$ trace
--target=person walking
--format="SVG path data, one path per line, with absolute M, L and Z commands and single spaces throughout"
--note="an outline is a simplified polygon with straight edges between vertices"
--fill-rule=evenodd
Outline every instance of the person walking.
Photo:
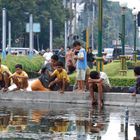
M 90 69 L 93 69 L 93 65 L 94 59 L 95 61 L 94 54 L 92 52 L 92 48 L 90 47 L 89 46 L 87 53 L 87 64 Z

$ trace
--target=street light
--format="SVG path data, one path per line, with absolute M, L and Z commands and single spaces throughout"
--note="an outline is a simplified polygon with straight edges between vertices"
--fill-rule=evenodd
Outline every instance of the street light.
M 136 63 L 137 57 L 136 59 L 137 54 L 136 47 L 137 43 L 136 45 L 137 35 L 137 31 L 136 22 L 138 13 L 137 9 L 134 8 L 132 11 L 132 13 L 134 17 L 134 50 L 133 55 L 133 59 Z
M 99 9 L 98 20 L 98 56 L 96 60 L 96 70 L 99 71 L 103 71 L 103 65 L 102 50 L 102 27 L 103 21 L 102 23 L 103 15 L 103 0 L 98 0 Z
M 122 55 L 125 55 L 125 13 L 127 6 L 127 2 L 126 1 L 122 1 L 121 0 L 120 5 L 122 9 Z
M 121 74 L 126 75 L 127 74 L 126 65 L 125 49 L 125 13 L 127 6 L 127 2 L 124 0 L 122 0 L 120 3 L 120 4 L 122 11 L 122 22 L 121 33 L 121 37 L 122 51 L 122 55 L 120 56 L 121 60 L 121 68 L 120 73 L 123 73 Z

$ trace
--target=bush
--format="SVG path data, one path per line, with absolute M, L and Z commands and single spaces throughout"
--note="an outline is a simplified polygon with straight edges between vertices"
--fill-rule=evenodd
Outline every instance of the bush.
M 135 84 L 136 80 L 135 78 L 122 78 L 124 77 L 120 78 L 110 78 L 112 77 L 109 78 L 111 85 L 112 86 L 121 86 L 119 87 L 131 86 Z
M 115 63 L 113 62 L 104 66 L 104 72 L 110 77 L 117 75 L 120 70 L 120 65 L 121 67 L 120 63 L 116 63 L 115 61 Z
M 73 85 L 76 83 L 76 74 L 74 73 L 70 75 L 69 76 L 70 80 L 70 84 Z
M 8 55 L 6 58 L 6 60 L 2 61 L 2 65 L 3 64 L 7 65 L 10 70 L 12 73 L 15 72 L 15 65 L 18 64 L 22 64 L 24 70 L 28 73 L 35 73 L 40 70 L 40 69 L 42 66 L 44 62 L 44 58 L 41 56 L 36 55 L 35 57 L 34 55 L 32 59 L 31 59 L 27 56 L 18 56 Z
M 140 61 L 135 62 L 133 61 L 127 61 L 126 64 L 127 64 L 127 68 L 130 69 L 134 69 L 135 66 L 140 66 Z
M 126 64 L 127 64 L 127 68 L 130 69 L 134 69 L 135 65 L 135 62 L 133 61 L 127 61 Z

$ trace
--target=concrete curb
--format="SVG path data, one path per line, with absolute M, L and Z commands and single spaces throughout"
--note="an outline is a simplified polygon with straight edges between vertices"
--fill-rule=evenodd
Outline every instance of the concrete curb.
M 51 92 L 53 91 L 47 92 L 28 92 L 19 91 L 15 92 L 10 92 L 4 93 L 0 92 L 0 101 L 22 102 L 31 103 L 61 103 L 78 104 L 90 104 L 91 102 L 89 92 L 78 93 L 74 92 L 66 92 L 63 94 L 58 93 L 60 92 Z M 130 93 L 104 93 L 104 104 L 106 105 L 123 106 L 140 106 L 140 95 L 138 95 L 134 97 L 132 97 Z

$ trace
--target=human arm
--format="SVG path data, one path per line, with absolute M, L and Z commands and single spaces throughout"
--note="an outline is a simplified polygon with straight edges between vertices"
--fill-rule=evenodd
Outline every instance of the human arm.
M 28 75 L 24 70 L 21 75 L 17 74 L 16 72 L 9 77 L 11 78 L 15 78 L 28 79 Z
M 60 93 L 64 93 L 65 88 L 66 84 L 66 78 L 63 78 L 62 83 L 62 87 Z
M 93 79 L 89 78 L 88 81 L 88 83 L 102 83 L 103 79 L 99 78 L 101 79 Z

